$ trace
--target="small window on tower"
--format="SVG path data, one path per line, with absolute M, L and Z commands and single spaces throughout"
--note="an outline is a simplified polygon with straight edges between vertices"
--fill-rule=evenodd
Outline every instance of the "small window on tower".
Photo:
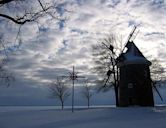
M 128 83 L 128 88 L 131 89 L 133 88 L 133 84 L 132 83 Z

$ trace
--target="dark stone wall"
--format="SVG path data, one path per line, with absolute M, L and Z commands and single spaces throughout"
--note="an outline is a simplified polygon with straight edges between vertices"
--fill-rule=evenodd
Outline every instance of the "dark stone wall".
M 139 106 L 154 106 L 153 96 L 151 83 L 149 66 L 145 64 L 132 64 L 128 65 L 125 65 L 120 67 L 120 74 L 119 91 L 119 100 L 120 106 L 141 105 Z

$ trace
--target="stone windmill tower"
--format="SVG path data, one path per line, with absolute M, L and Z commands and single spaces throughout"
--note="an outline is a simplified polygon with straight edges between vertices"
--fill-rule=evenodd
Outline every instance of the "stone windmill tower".
M 121 53 L 117 59 L 117 66 L 119 70 L 119 106 L 128 106 L 132 105 L 149 106 L 154 106 L 154 102 L 152 89 L 150 71 L 149 67 L 151 64 L 151 62 L 144 57 L 144 56 L 131 39 L 136 28 L 136 26 L 130 35 L 128 40 L 125 46 L 126 51 Z

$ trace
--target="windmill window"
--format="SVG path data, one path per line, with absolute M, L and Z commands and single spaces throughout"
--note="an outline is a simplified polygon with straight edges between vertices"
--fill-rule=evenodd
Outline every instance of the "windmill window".
M 128 86 L 129 89 L 132 89 L 133 88 L 133 84 L 131 83 L 129 83 Z

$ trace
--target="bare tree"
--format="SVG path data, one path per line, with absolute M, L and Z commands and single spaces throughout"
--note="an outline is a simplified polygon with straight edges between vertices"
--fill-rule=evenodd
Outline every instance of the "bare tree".
M 153 59 L 151 60 L 152 64 L 150 68 L 151 72 L 151 76 L 153 84 L 156 85 L 161 85 L 162 82 L 166 80 L 165 72 L 164 67 L 160 64 L 159 60 L 155 59 Z
M 88 85 L 88 82 L 86 82 L 85 86 L 84 86 L 82 91 L 83 97 L 87 99 L 87 104 L 89 109 L 90 105 L 90 100 L 93 95 L 92 90 L 93 92 L 92 88 L 93 90 L 92 86 Z
M 28 22 L 37 22 L 38 19 L 45 15 L 48 15 L 52 17 L 53 18 L 58 19 L 59 17 L 57 13 L 58 4 L 57 1 L 59 0 L 54 1 L 50 1 L 50 0 L 47 2 L 43 0 L 9 0 L 0 0 L 0 8 L 2 11 L 0 13 L 0 17 L 6 19 L 15 23 L 16 24 L 18 24 L 22 25 Z M 10 10 L 10 8 L 15 8 L 11 10 L 13 11 L 12 12 L 8 10 Z M 6 12 L 2 10 L 7 10 L 10 12 Z
M 117 65 L 118 57 L 122 50 L 122 39 L 112 34 L 111 35 L 105 38 L 100 44 L 96 45 L 93 46 L 93 56 L 95 64 L 94 67 L 94 71 L 100 76 L 99 79 L 99 84 L 103 86 L 99 87 L 99 90 L 103 90 L 106 91 L 112 86 L 114 87 L 116 102 L 116 106 L 120 105 L 119 104 L 118 92 L 119 80 L 119 74 Z M 165 80 L 165 72 L 163 66 L 155 59 L 151 59 L 152 65 L 150 71 L 151 69 L 152 84 L 154 85 L 158 85 L 163 81 Z M 159 95 L 161 98 L 161 96 L 156 87 L 154 86 L 153 86 Z
M 64 5 L 62 0 L 17 0 L 0 0 L 0 23 L 4 25 L 2 26 L 7 26 L 10 30 L 5 29 L 0 31 L 0 34 L 2 34 L 6 35 L 6 33 L 12 35 L 12 37 L 10 40 L 7 36 L 6 38 L 4 37 L 6 44 L 10 42 L 11 42 L 10 45 L 14 44 L 18 46 L 20 46 L 21 41 L 20 41 L 22 37 L 21 34 L 22 27 L 29 23 L 32 26 L 37 27 L 39 32 L 40 32 L 40 28 L 43 27 L 44 22 L 49 20 L 49 21 L 53 20 L 58 23 L 65 23 L 65 22 L 67 18 L 62 14 L 66 14 L 66 12 L 69 12 Z M 12 30 L 14 31 L 9 31 Z
M 118 89 L 119 80 L 118 79 L 118 71 L 116 63 L 116 59 L 119 54 L 120 54 L 122 47 L 122 38 L 119 36 L 113 35 L 115 34 L 110 34 L 105 38 L 98 44 L 97 45 L 93 45 L 92 50 L 93 48 L 93 52 L 94 66 L 93 71 L 98 74 L 99 78 L 98 80 L 100 87 L 99 86 L 99 91 L 102 90 L 107 90 L 111 87 L 113 86 L 114 87 L 116 102 L 116 106 L 119 106 Z
M 67 11 L 63 5 L 63 1 L 61 0 L 12 0 L 0 0 L 0 24 L 3 26 L 8 26 L 6 27 L 11 29 L 9 30 L 8 31 L 5 27 L 4 30 L 0 28 L 0 80 L 8 82 L 11 75 L 9 75 L 10 73 L 5 70 L 4 66 L 7 61 L 5 60 L 8 60 L 7 55 L 9 55 L 9 49 L 17 48 L 15 46 L 19 47 L 22 41 L 21 40 L 21 29 L 25 24 L 30 23 L 33 25 L 36 25 L 39 29 L 42 25 L 42 23 L 43 19 L 46 19 L 58 21 L 64 21 L 66 20 L 65 16 L 62 16 L 61 12 L 67 12 Z M 13 35 L 9 38 L 8 36 L 3 36 L 8 34 Z M 12 28 L 14 28 L 14 30 L 12 33 Z M 15 38 L 11 38 L 11 37 L 13 37 Z
M 60 100 L 61 104 L 62 111 L 64 107 L 64 103 L 68 96 L 69 98 L 70 94 L 71 93 L 69 93 L 67 85 L 65 85 L 65 83 L 61 80 L 57 78 L 57 80 L 51 84 L 50 88 L 51 90 L 51 96 Z
M 8 56 L 6 52 L 5 46 L 4 46 L 2 38 L 0 36 L 0 80 L 1 84 L 3 84 L 7 85 L 7 88 L 10 84 L 12 80 L 13 82 L 14 78 L 13 76 L 12 73 L 9 72 L 5 67 L 5 66 L 9 60 L 8 61 Z

